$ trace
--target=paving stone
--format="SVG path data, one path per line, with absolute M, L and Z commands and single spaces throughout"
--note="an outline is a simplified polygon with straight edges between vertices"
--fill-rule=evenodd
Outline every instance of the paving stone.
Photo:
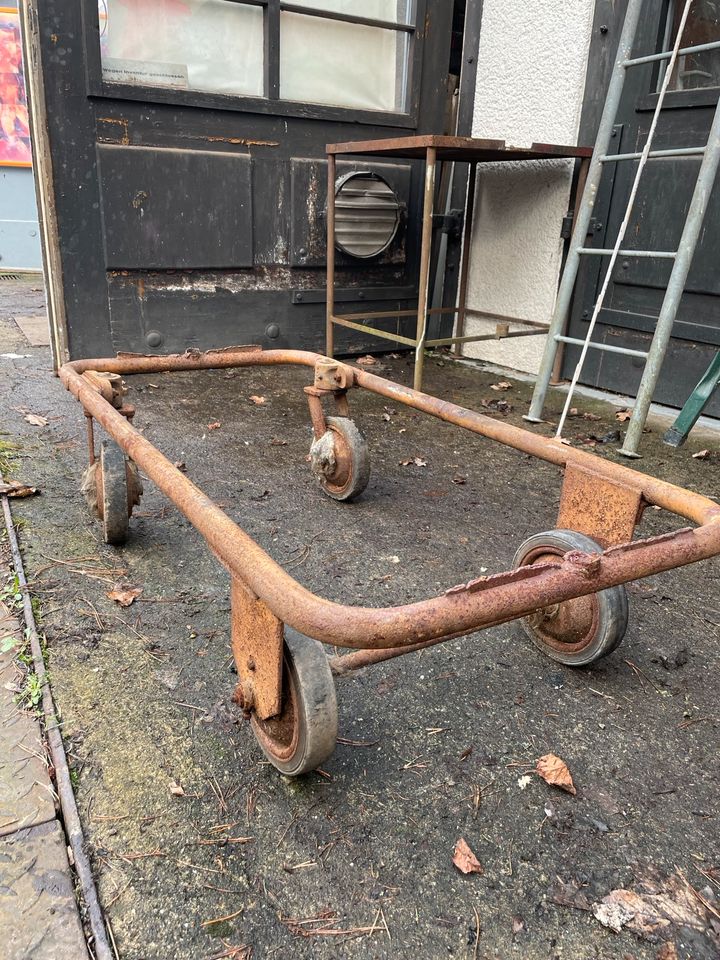
M 18 709 L 15 702 L 16 688 L 22 679 L 14 663 L 13 652 L 0 653 L 0 837 L 32 825 L 49 822 L 55 817 L 55 807 L 38 722 L 30 715 Z M 19 636 L 19 624 L 0 603 L 0 641 L 10 634 Z
M 49 322 L 46 315 L 40 316 L 14 316 L 15 322 L 20 329 L 31 346 L 50 346 L 50 335 Z
M 74 895 L 64 836 L 57 820 L 14 833 L 0 840 L 0 929 L 2 933 L 2 960 L 87 960 L 88 955 Z

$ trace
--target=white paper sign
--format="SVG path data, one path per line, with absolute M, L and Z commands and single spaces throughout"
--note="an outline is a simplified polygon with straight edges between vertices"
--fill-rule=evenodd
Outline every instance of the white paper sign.
M 104 57 L 102 65 L 103 78 L 106 82 L 178 89 L 188 89 L 188 69 L 186 65 L 170 63 L 139 61 L 135 60 Z

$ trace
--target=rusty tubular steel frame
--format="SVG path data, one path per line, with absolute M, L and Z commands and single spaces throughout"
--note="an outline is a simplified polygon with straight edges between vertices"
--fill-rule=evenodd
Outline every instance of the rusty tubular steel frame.
M 521 617 L 555 604 L 705 559 L 720 555 L 720 506 L 704 496 L 448 402 L 312 352 L 244 347 L 169 356 L 118 355 L 115 359 L 89 359 L 67 363 L 58 370 L 62 383 L 82 404 L 87 415 L 93 417 L 202 534 L 212 551 L 233 577 L 233 590 L 239 585 L 248 609 L 259 601 L 272 617 L 325 644 L 356 650 L 333 661 L 336 674 Z M 314 392 L 332 395 L 328 380 L 343 388 L 335 393 L 344 401 L 347 387 L 363 388 L 379 396 L 423 412 L 566 469 L 566 481 L 572 476 L 572 491 L 563 497 L 561 516 L 567 524 L 577 517 L 579 532 L 594 533 L 607 548 L 597 556 L 573 551 L 558 559 L 470 581 L 447 590 L 444 594 L 408 605 L 380 608 L 346 606 L 321 598 L 300 585 L 183 473 L 155 448 L 107 398 L 98 384 L 97 372 L 125 375 L 273 365 L 302 365 L 315 370 Z M 629 541 L 644 506 L 656 505 L 695 524 L 663 536 Z M 590 529 L 581 529 L 589 517 Z

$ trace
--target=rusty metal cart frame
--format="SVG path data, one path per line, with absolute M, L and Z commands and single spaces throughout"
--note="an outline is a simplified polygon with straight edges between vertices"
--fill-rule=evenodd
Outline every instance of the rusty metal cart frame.
M 275 766 L 289 775 L 301 774 L 323 762 L 335 747 L 337 720 L 333 674 L 337 675 L 482 629 L 521 618 L 532 640 L 553 659 L 575 666 L 591 663 L 610 652 L 621 640 L 627 624 L 627 582 L 720 555 L 720 506 L 706 497 L 393 382 L 311 352 L 243 347 L 170 356 L 119 355 L 113 359 L 89 359 L 67 363 L 58 370 L 63 384 L 82 403 L 87 417 L 94 507 L 104 523 L 106 541 L 121 540 L 140 490 L 136 467 L 141 469 L 193 524 L 231 576 L 231 640 L 238 673 L 237 701 L 250 716 L 260 745 Z M 369 463 L 362 435 L 349 417 L 348 390 L 359 387 L 556 465 L 565 469 L 557 529 L 531 538 L 517 551 L 515 569 L 452 587 L 442 595 L 403 606 L 380 608 L 345 606 L 316 596 L 296 581 L 130 423 L 135 409 L 125 403 L 122 375 L 292 364 L 310 367 L 314 377 L 306 388 L 314 434 L 312 465 L 325 492 L 341 501 L 359 495 L 369 477 Z M 631 540 L 647 505 L 659 506 L 697 525 L 647 539 Z M 96 456 L 93 422 L 98 422 L 116 443 L 103 442 Z M 321 643 L 354 650 L 329 660 Z M 336 416 L 326 416 L 323 401 L 334 402 Z

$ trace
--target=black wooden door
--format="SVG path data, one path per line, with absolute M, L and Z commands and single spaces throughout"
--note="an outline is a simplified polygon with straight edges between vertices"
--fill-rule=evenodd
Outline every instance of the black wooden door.
M 720 244 L 720 188 L 716 184 L 654 400 L 681 407 L 720 346 L 720 272 L 717 267 Z M 626 257 L 618 260 L 593 339 L 606 343 L 647 351 L 672 265 L 668 260 Z M 676 251 L 700 164 L 699 156 L 649 160 L 639 191 L 625 246 L 632 249 Z M 720 50 L 680 58 L 670 85 L 653 146 L 658 149 L 704 146 L 720 91 Z M 635 153 L 644 147 L 665 66 L 653 64 L 630 69 L 610 153 Z M 626 161 L 607 168 L 598 197 L 591 244 L 608 248 L 614 243 L 637 168 L 636 162 Z M 643 360 L 589 350 L 581 382 L 634 396 L 642 376 Z M 634 55 L 640 56 L 672 48 L 684 0 L 646 0 Z M 571 325 L 571 335 L 584 338 L 605 268 L 598 257 L 588 258 L 580 274 Z M 720 40 L 720 0 L 694 0 L 683 38 L 683 47 Z M 570 378 L 578 358 L 578 349 L 567 350 L 563 373 Z M 720 416 L 720 397 L 715 398 L 707 412 Z
M 36 115 L 36 135 L 46 135 L 44 205 L 56 250 L 48 252 L 57 309 L 55 313 L 71 357 L 104 355 L 119 350 L 163 353 L 243 343 L 322 349 L 324 341 L 325 285 L 325 144 L 333 141 L 441 131 L 445 111 L 453 0 L 402 0 L 99 0 L 25 0 L 26 43 L 36 72 L 36 100 L 44 99 L 45 128 Z M 416 300 L 421 174 L 414 164 L 339 164 L 339 175 L 364 169 L 385 181 L 397 203 L 399 226 L 391 242 L 370 256 L 338 255 L 338 302 L 373 303 L 373 310 L 411 308 Z M 350 333 L 340 348 L 368 350 L 369 339 Z M 360 214 L 359 231 L 374 214 L 370 203 Z

